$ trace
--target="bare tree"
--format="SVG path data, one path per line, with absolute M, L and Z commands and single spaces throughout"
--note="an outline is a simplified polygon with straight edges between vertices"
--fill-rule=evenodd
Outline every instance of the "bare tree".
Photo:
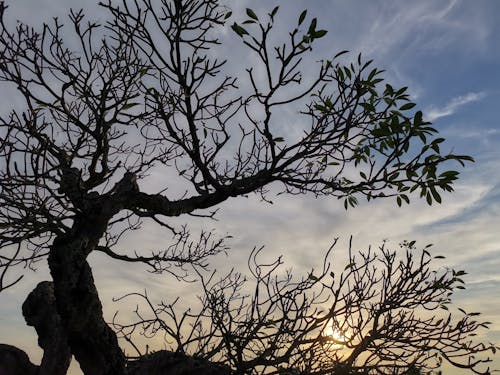
M 228 364 L 239 374 L 389 374 L 429 373 L 446 361 L 456 367 L 469 369 L 478 374 L 489 374 L 487 351 L 495 353 L 496 345 L 473 342 L 473 338 L 481 328 L 487 328 L 490 323 L 477 321 L 477 312 L 469 313 L 460 308 L 452 313 L 450 309 L 453 292 L 463 288 L 463 271 L 434 267 L 431 263 L 435 257 L 431 256 L 430 245 L 418 252 L 414 241 L 401 244 L 399 250 L 391 250 L 385 243 L 376 250 L 356 252 L 349 247 L 349 262 L 343 271 L 334 273 L 330 264 L 337 239 L 328 252 L 320 270 L 313 270 L 301 279 L 294 278 L 290 270 L 284 271 L 281 257 L 272 263 L 263 264 L 257 259 L 261 249 L 253 251 L 249 263 L 250 279 L 233 271 L 219 278 L 213 273 L 199 275 L 201 293 L 198 307 L 180 311 L 175 302 L 154 304 L 146 293 L 130 293 L 121 298 L 140 300 L 145 308 L 136 310 L 136 321 L 120 325 L 115 318 L 114 325 L 120 337 L 133 344 L 139 355 L 145 354 L 134 341 L 142 335 L 150 338 L 157 335 L 162 336 L 171 351 L 186 353 L 196 357 Z
M 70 11 L 69 22 L 77 43 L 67 44 L 62 35 L 66 30 L 58 19 L 37 29 L 19 22 L 13 29 L 6 24 L 6 4 L 0 1 L 0 79 L 7 87 L 16 89 L 25 106 L 0 116 L 0 246 L 1 288 L 8 287 L 20 279 L 6 279 L 8 270 L 47 258 L 53 282 L 56 309 L 66 330 L 68 344 L 85 374 L 125 374 L 126 362 L 115 333 L 103 319 L 102 308 L 87 258 L 92 251 L 100 251 L 119 261 L 145 263 L 153 272 L 170 272 L 181 278 L 185 276 L 183 266 L 207 267 L 207 258 L 227 249 L 225 239 L 206 232 L 194 239 L 186 226 L 178 228 L 166 219 L 182 215 L 213 217 L 218 203 L 254 192 L 265 198 L 271 184 L 286 194 L 310 193 L 343 199 L 346 207 L 356 205 L 359 198 L 395 197 L 398 204 L 407 203 L 412 192 L 418 193 L 430 203 L 442 201 L 438 190 L 450 191 L 459 172 L 442 170 L 449 161 L 466 162 L 471 157 L 442 153 L 436 131 L 414 107 L 405 90 L 382 83 L 381 72 L 359 57 L 354 64 L 341 65 L 338 54 L 318 63 L 315 73 L 306 59 L 315 41 L 327 33 L 317 27 L 317 19 L 307 20 L 306 11 L 299 16 L 298 25 L 279 46 L 269 45 L 278 8 L 273 9 L 263 21 L 249 8 L 245 24 L 231 24 L 234 32 L 257 58 L 266 76 L 258 77 L 250 67 L 240 81 L 225 74 L 228 62 L 212 56 L 220 43 L 217 32 L 232 15 L 215 0 L 121 1 L 100 3 L 110 18 L 103 26 L 85 18 L 83 12 Z M 143 222 L 155 222 L 173 235 L 172 245 L 162 250 L 129 254 L 120 249 L 123 234 L 140 229 Z M 304 131 L 300 137 L 290 137 L 276 112 L 287 107 L 302 106 L 299 115 Z M 154 192 L 146 190 L 149 172 L 160 172 L 172 180 Z M 183 194 L 168 193 L 167 188 L 183 186 Z M 311 73 L 303 77 L 302 70 L 306 62 Z

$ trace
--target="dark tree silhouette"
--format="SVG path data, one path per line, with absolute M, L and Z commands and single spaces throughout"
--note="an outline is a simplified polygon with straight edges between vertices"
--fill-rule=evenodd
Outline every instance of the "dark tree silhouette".
M 477 321 L 477 312 L 468 313 L 459 308 L 454 314 L 448 310 L 454 290 L 463 288 L 463 271 L 433 267 L 430 246 L 418 251 L 414 241 L 401 243 L 399 250 L 391 250 L 385 243 L 377 249 L 358 252 L 349 247 L 349 262 L 341 272 L 333 272 L 330 264 L 337 239 L 325 257 L 321 270 L 311 272 L 301 279 L 294 278 L 290 271 L 282 272 L 283 263 L 281 257 L 272 263 L 263 264 L 257 260 L 262 249 L 254 250 L 249 261 L 250 279 L 241 274 L 233 272 L 218 278 L 215 273 L 199 274 L 199 284 L 202 291 L 197 310 L 193 306 L 182 312 L 176 305 L 179 301 L 155 305 L 146 293 L 131 293 L 121 297 L 133 300 L 146 308 L 136 310 L 136 321 L 120 324 L 115 316 L 115 330 L 142 355 L 139 344 L 134 343 L 138 337 L 162 336 L 174 352 L 188 353 L 194 357 L 228 364 L 239 374 L 402 374 L 430 373 L 444 362 L 482 374 L 488 373 L 486 352 L 497 350 L 493 344 L 475 343 L 472 339 L 479 329 L 488 327 L 489 323 Z
M 244 24 L 232 23 L 232 31 L 257 56 L 263 78 L 248 67 L 240 80 L 225 74 L 227 62 L 214 57 L 219 43 L 218 32 L 232 15 L 215 0 L 133 1 L 122 0 L 100 3 L 110 17 L 103 26 L 85 18 L 83 12 L 70 11 L 68 29 L 57 19 L 37 30 L 20 22 L 11 28 L 6 23 L 6 4 L 0 1 L 0 80 L 22 98 L 24 106 L 0 117 L 0 206 L 1 290 L 21 280 L 6 273 L 19 265 L 29 266 L 40 259 L 47 259 L 53 283 L 54 304 L 70 349 L 85 374 L 125 374 L 127 365 L 115 333 L 105 321 L 87 257 L 96 250 L 124 262 L 142 262 L 155 272 L 170 272 L 181 278 L 185 275 L 179 266 L 206 267 L 208 257 L 227 249 L 225 241 L 206 231 L 194 239 L 186 226 L 176 227 L 166 219 L 182 215 L 214 216 L 218 203 L 254 192 L 265 196 L 271 184 L 290 195 L 309 193 L 343 199 L 346 207 L 356 205 L 359 198 L 395 197 L 398 204 L 408 203 L 412 192 L 418 193 L 430 203 L 441 201 L 439 191 L 451 191 L 458 172 L 446 169 L 450 161 L 464 163 L 472 158 L 441 152 L 436 132 L 409 100 L 406 88 L 396 89 L 382 81 L 381 72 L 359 57 L 354 64 L 341 65 L 339 55 L 318 63 L 315 72 L 307 58 L 315 41 L 327 33 L 317 27 L 317 19 L 307 20 L 306 11 L 299 16 L 298 25 L 278 47 L 269 44 L 278 7 L 262 20 L 250 9 Z M 119 250 L 121 236 L 151 220 L 172 234 L 173 242 L 166 250 L 131 254 Z M 299 108 L 304 131 L 300 137 L 289 136 L 277 113 L 285 107 Z M 153 192 L 147 178 L 152 171 L 166 176 L 164 185 Z M 71 29 L 77 39 L 67 45 L 62 35 Z M 184 188 L 180 194 L 167 192 L 169 187 Z M 308 75 L 301 74 L 307 62 Z

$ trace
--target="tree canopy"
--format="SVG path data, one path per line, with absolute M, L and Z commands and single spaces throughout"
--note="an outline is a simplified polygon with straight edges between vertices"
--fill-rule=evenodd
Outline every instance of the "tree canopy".
M 334 305 L 343 301 L 346 317 L 359 320 L 353 353 L 373 348 L 373 354 L 405 370 L 413 364 L 399 355 L 402 343 L 415 347 L 409 356 L 421 365 L 429 349 L 465 344 L 463 333 L 473 333 L 484 324 L 471 321 L 469 314 L 448 334 L 449 321 L 424 320 L 423 332 L 418 332 L 420 321 L 412 321 L 412 304 L 442 306 L 460 275 L 448 272 L 440 276 L 429 273 L 426 251 L 418 261 L 410 253 L 396 266 L 394 255 L 383 250 L 379 258 L 365 253 L 360 265 L 352 265 L 338 283 L 348 282 L 345 294 L 325 280 L 327 272 L 296 283 L 274 279 L 256 263 L 251 269 L 259 284 L 269 291 L 266 310 L 255 295 L 254 303 L 236 308 L 239 276 L 231 274 L 212 287 L 203 279 L 209 257 L 227 249 L 226 239 L 207 231 L 194 239 L 187 226 L 176 226 L 168 219 L 186 214 L 214 218 L 219 203 L 255 192 L 268 200 L 270 187 L 290 196 L 308 193 L 343 200 L 345 208 L 357 206 L 359 199 L 394 199 L 400 207 L 416 195 L 430 203 L 441 203 L 441 192 L 450 192 L 458 174 L 450 163 L 472 161 L 469 156 L 443 152 L 439 135 L 411 100 L 405 87 L 396 89 L 382 79 L 383 71 L 359 57 L 347 64 L 345 50 L 314 64 L 307 59 L 315 42 L 328 34 L 305 10 L 298 16 L 297 25 L 275 45 L 269 41 L 276 37 L 279 7 L 262 16 L 247 8 L 245 22 L 232 22 L 232 12 L 215 0 L 110 1 L 99 3 L 109 16 L 103 25 L 87 19 L 82 11 L 70 11 L 67 27 L 58 18 L 38 29 L 21 23 L 11 28 L 6 20 L 7 6 L 0 1 L 0 82 L 16 90 L 24 105 L 0 116 L 0 291 L 21 280 L 7 271 L 46 258 L 53 279 L 37 293 L 53 301 L 50 314 L 85 374 L 123 374 L 133 371 L 120 348 L 115 330 L 124 334 L 123 326 L 114 324 L 115 331 L 103 318 L 102 307 L 87 258 L 91 252 L 99 251 L 118 261 L 143 263 L 153 272 L 170 272 L 182 279 L 177 267 L 188 265 L 198 277 L 205 295 L 204 305 L 227 357 L 216 358 L 203 351 L 192 353 L 211 360 L 222 360 L 233 371 L 246 374 L 263 366 L 274 366 L 275 374 L 288 371 L 284 365 L 293 357 L 278 341 L 288 342 L 301 357 L 296 367 L 304 372 L 321 373 L 342 364 L 334 354 L 319 358 L 314 351 L 326 349 L 316 341 L 309 359 L 301 355 L 302 343 L 292 336 L 296 325 L 305 321 L 308 335 L 331 317 L 310 315 L 314 300 L 295 307 L 303 293 L 315 284 L 333 296 Z M 130 254 L 121 251 L 123 235 L 151 220 L 173 236 L 173 242 L 163 250 Z M 240 39 L 257 61 L 255 66 L 243 67 L 236 78 L 227 72 L 232 58 L 217 56 L 223 27 L 232 29 L 231 37 Z M 441 358 L 474 369 L 484 361 L 471 359 L 475 353 L 494 350 L 494 345 L 468 344 L 452 353 L 438 348 Z M 398 323 L 403 336 L 410 324 L 423 343 L 401 340 L 372 329 L 367 334 L 368 320 L 383 318 L 389 327 Z M 407 297 L 414 300 L 401 315 L 385 315 L 384 300 L 396 293 L 391 306 Z M 293 108 L 302 129 L 298 137 L 278 115 L 283 108 Z M 253 359 L 247 360 L 244 351 L 253 340 L 267 344 L 260 331 L 270 329 L 270 352 L 252 345 Z M 163 173 L 171 183 L 152 189 L 147 180 L 151 173 Z M 278 307 L 284 313 L 289 306 L 307 315 L 273 318 L 269 315 Z M 348 369 L 356 369 L 358 355 L 352 354 Z M 378 258 L 386 271 L 376 277 Z M 65 35 L 71 31 L 76 42 L 67 43 Z M 372 371 L 369 359 L 359 371 Z M 383 295 L 373 294 L 378 284 L 382 284 Z M 237 324 L 240 314 L 247 317 L 242 327 Z M 254 312 L 262 314 L 253 327 Z M 370 308 L 371 299 L 383 298 Z M 167 304 L 160 312 L 174 311 Z M 466 362 L 454 361 L 455 353 Z M 224 304 L 228 292 L 231 304 Z M 31 322 L 29 308 L 24 315 Z M 207 348 L 217 344 L 206 340 Z M 275 363 L 268 358 L 282 358 Z

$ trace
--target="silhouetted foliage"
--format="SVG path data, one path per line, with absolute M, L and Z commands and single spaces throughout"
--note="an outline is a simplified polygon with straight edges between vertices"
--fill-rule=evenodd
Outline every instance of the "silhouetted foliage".
M 454 314 L 448 311 L 453 292 L 463 287 L 463 272 L 445 268 L 433 269 L 429 245 L 418 252 L 413 242 L 401 244 L 399 250 L 390 250 L 385 243 L 378 249 L 356 252 L 349 248 L 349 263 L 342 271 L 334 273 L 329 262 L 334 259 L 334 242 L 326 256 L 320 270 L 313 270 L 301 279 L 294 278 L 290 270 L 284 271 L 281 257 L 272 263 L 264 264 L 257 259 L 262 249 L 254 250 L 249 261 L 250 278 L 233 271 L 220 277 L 213 273 L 198 272 L 201 293 L 197 310 L 194 305 L 182 312 L 177 305 L 181 300 L 154 305 L 147 293 L 130 293 L 123 297 L 145 307 L 136 309 L 136 321 L 120 324 L 115 316 L 114 326 L 119 335 L 132 345 L 140 356 L 144 354 L 135 342 L 142 336 L 149 338 L 161 336 L 171 351 L 187 353 L 195 357 L 228 364 L 240 374 L 399 374 L 428 373 L 446 361 L 458 367 L 472 368 L 483 374 L 480 366 L 489 361 L 485 358 L 473 356 L 496 349 L 493 344 L 476 343 L 472 340 L 479 328 L 487 328 L 489 323 L 475 320 L 478 313 L 468 313 L 461 309 Z
M 446 169 L 452 161 L 463 163 L 471 157 L 440 152 L 441 139 L 410 100 L 405 88 L 394 88 L 382 80 L 381 71 L 359 57 L 351 64 L 341 64 L 343 52 L 317 63 L 316 70 L 307 58 L 316 40 L 326 36 L 315 18 L 309 20 L 305 11 L 299 16 L 298 25 L 278 46 L 270 45 L 278 7 L 263 17 L 248 9 L 246 22 L 232 24 L 233 36 L 240 39 L 258 59 L 259 76 L 251 66 L 236 78 L 224 71 L 231 61 L 217 58 L 220 31 L 232 16 L 230 11 L 215 0 L 164 0 L 154 3 L 148 0 L 101 2 L 109 18 L 101 25 L 85 17 L 82 11 L 70 11 L 68 29 L 57 19 L 36 29 L 22 23 L 8 27 L 5 2 L 0 2 L 0 79 L 6 88 L 15 89 L 23 105 L 0 117 L 0 270 L 0 290 L 16 284 L 21 278 L 7 278 L 7 272 L 18 266 L 30 267 L 34 262 L 47 258 L 52 278 L 55 306 L 70 348 L 85 374 L 125 374 L 127 362 L 114 332 L 105 321 L 87 256 L 96 250 L 122 262 L 141 262 L 155 272 L 170 272 L 182 281 L 191 267 L 201 273 L 208 268 L 208 257 L 227 250 L 226 239 L 207 231 L 194 238 L 187 226 L 176 227 L 166 219 L 187 214 L 212 218 L 220 202 L 257 192 L 267 201 L 270 185 L 290 195 L 308 193 L 342 199 L 346 208 L 355 206 L 361 196 L 369 200 L 394 196 L 398 205 L 408 203 L 413 192 L 429 202 L 441 202 L 440 191 L 451 191 L 458 172 Z M 172 244 L 162 250 L 137 249 L 131 254 L 121 240 L 123 235 L 151 221 L 172 235 Z M 300 109 L 297 118 L 302 131 L 299 136 L 290 136 L 279 112 L 286 108 Z M 225 342 L 226 360 L 238 372 L 248 363 L 232 356 L 243 337 Z M 223 304 L 216 305 L 230 310 L 211 310 L 214 327 L 229 319 L 233 311 Z M 287 285 L 298 296 L 313 283 L 326 282 L 324 278 Z M 371 292 L 355 286 L 344 298 L 346 302 Z M 228 286 L 218 285 L 220 291 L 238 287 L 238 276 L 227 276 Z M 161 187 L 154 186 L 148 178 L 152 174 L 165 176 Z M 67 44 L 63 35 L 71 31 L 76 39 Z M 263 278 L 259 283 L 272 289 L 274 281 Z M 217 298 L 206 288 L 206 302 Z M 462 354 L 470 356 L 478 347 L 472 346 Z M 247 323 L 246 340 L 254 339 Z M 278 288 L 273 296 L 283 298 Z M 273 356 L 281 356 L 272 346 Z

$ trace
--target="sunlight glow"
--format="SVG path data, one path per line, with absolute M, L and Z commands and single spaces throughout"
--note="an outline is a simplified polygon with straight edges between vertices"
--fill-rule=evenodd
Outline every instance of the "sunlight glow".
M 340 345 L 344 345 L 346 344 L 348 340 L 345 335 L 339 330 L 331 326 L 328 326 L 323 332 L 323 337 L 329 341 L 335 344 Z

